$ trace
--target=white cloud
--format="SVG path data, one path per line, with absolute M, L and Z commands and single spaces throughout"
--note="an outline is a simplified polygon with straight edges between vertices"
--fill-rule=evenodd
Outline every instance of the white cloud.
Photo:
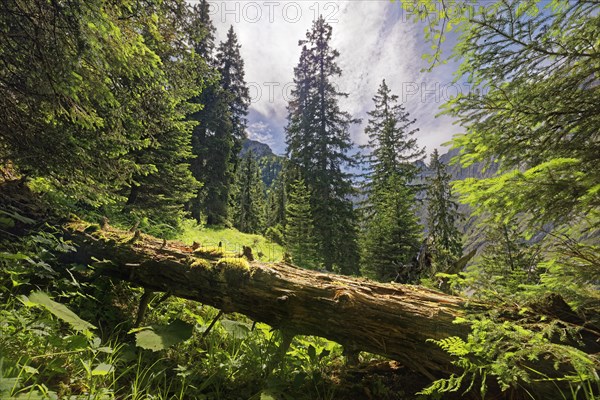
M 297 64 L 300 52 L 298 41 L 304 38 L 315 16 L 322 14 L 333 27 L 332 46 L 340 52 L 339 64 L 344 73 L 338 83 L 341 89 L 350 94 L 342 103 L 343 108 L 364 121 L 352 129 L 353 141 L 364 143 L 363 129 L 366 122 L 366 112 L 372 108 L 372 99 L 382 79 L 404 100 L 406 108 L 416 120 L 420 129 L 419 142 L 431 151 L 450 139 L 459 129 L 450 118 L 434 118 L 447 95 L 456 91 L 456 87 L 450 87 L 452 65 L 435 69 L 433 73 L 420 72 L 427 65 L 420 55 L 430 47 L 423 39 L 422 26 L 413 23 L 400 9 L 398 2 L 392 3 L 388 0 L 338 1 L 226 1 L 211 1 L 213 21 L 217 27 L 219 40 L 223 40 L 229 26 L 233 25 L 242 46 L 242 55 L 245 61 L 246 80 L 249 84 L 253 98 L 250 115 L 249 135 L 272 146 L 277 153 L 284 152 L 284 127 L 286 123 L 287 92 L 293 80 L 293 68 Z

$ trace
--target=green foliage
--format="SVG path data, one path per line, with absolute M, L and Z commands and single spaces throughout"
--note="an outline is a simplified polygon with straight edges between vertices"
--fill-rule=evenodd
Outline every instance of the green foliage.
M 470 81 L 478 90 L 458 95 L 446 105 L 446 113 L 456 117 L 468 131 L 455 139 L 454 146 L 461 149 L 461 162 L 466 165 L 478 161 L 499 161 L 507 174 L 491 180 L 484 180 L 468 187 L 463 185 L 461 190 L 472 205 L 497 215 L 509 216 L 525 212 L 531 226 L 539 227 L 548 222 L 555 224 L 566 223 L 586 214 L 597 220 L 598 196 L 598 149 L 595 137 L 598 124 L 598 92 L 595 88 L 594 72 L 599 60 L 598 50 L 593 43 L 599 33 L 598 14 L 592 11 L 595 7 L 593 3 L 553 1 L 543 5 L 538 1 L 521 2 L 494 2 L 478 9 L 469 8 L 468 2 L 459 2 L 441 16 L 440 24 L 452 23 L 462 34 L 454 53 L 462 60 L 456 78 Z
M 414 135 L 420 130 L 412 127 L 417 120 L 410 118 L 410 115 L 403 105 L 398 103 L 398 96 L 393 94 L 391 90 L 383 79 L 374 98 L 375 108 L 368 113 L 369 117 L 365 132 L 369 138 L 369 142 L 361 148 L 367 151 L 363 158 L 363 163 L 366 173 L 365 191 L 367 195 L 376 197 L 378 190 L 385 189 L 389 179 L 393 174 L 402 177 L 407 185 L 415 178 L 418 171 L 415 161 L 422 159 L 425 153 L 424 148 L 420 148 Z
M 599 213 L 598 190 L 599 165 L 597 131 L 600 121 L 600 93 L 597 89 L 597 70 L 600 54 L 596 44 L 600 25 L 597 4 L 591 2 L 541 1 L 500 1 L 484 4 L 461 1 L 436 7 L 436 2 L 425 0 L 414 2 L 403 2 L 405 7 L 417 8 L 416 18 L 428 18 L 426 35 L 433 43 L 432 64 L 441 62 L 441 44 L 447 31 L 456 30 L 461 34 L 452 55 L 460 64 L 455 81 L 468 82 L 473 88 L 470 93 L 460 93 L 446 104 L 444 112 L 453 117 L 464 127 L 465 133 L 454 138 L 453 145 L 460 150 L 459 160 L 464 167 L 476 162 L 499 165 L 499 172 L 491 178 L 466 180 L 456 184 L 462 200 L 469 204 L 487 227 L 489 244 L 481 257 L 463 275 L 446 277 L 474 295 L 497 303 L 522 304 L 533 299 L 543 299 L 550 293 L 559 293 L 582 312 L 592 316 L 598 314 L 597 280 L 598 260 L 593 254 L 597 246 Z M 597 384 L 597 375 L 588 372 L 593 360 L 573 347 L 546 342 L 542 327 L 531 328 L 517 324 L 502 326 L 495 322 L 465 343 L 470 355 L 483 358 L 487 365 L 462 357 L 462 367 L 474 374 L 486 373 L 496 377 L 504 386 L 541 379 L 558 384 L 564 382 L 589 387 Z M 567 371 L 534 371 L 532 365 L 521 361 L 543 356 L 568 365 Z M 457 387 L 455 380 L 437 388 Z M 487 323 L 482 319 L 475 329 Z M 484 347 L 490 356 L 478 351 Z
M 240 52 L 241 46 L 238 42 L 237 35 L 231 25 L 225 41 L 220 43 L 217 50 L 216 59 L 216 65 L 221 77 L 220 83 L 226 95 L 229 111 L 229 115 L 231 119 L 232 135 L 234 143 L 233 150 L 233 156 L 236 158 L 241 149 L 242 142 L 246 137 L 246 131 L 248 109 L 250 102 L 249 90 L 245 82 L 244 61 L 241 56 Z
M 413 209 L 414 196 L 410 189 L 406 187 L 404 178 L 392 175 L 388 179 L 387 184 L 376 192 L 376 201 L 372 209 L 372 215 L 367 222 L 363 239 L 363 258 L 362 265 L 364 274 L 377 280 L 386 281 L 394 280 L 400 282 L 417 282 L 421 274 L 413 260 L 420 246 L 420 233 L 421 229 L 417 222 Z
M 193 103 L 202 105 L 202 108 L 191 115 L 190 120 L 199 122 L 193 129 L 191 142 L 193 158 L 190 164 L 191 171 L 194 178 L 203 184 L 194 197 L 190 202 L 189 208 L 194 219 L 200 223 L 204 216 L 208 225 L 226 224 L 229 218 L 228 207 L 231 186 L 234 176 L 234 166 L 237 155 L 234 149 L 233 127 L 230 106 L 230 99 L 228 94 L 221 84 L 221 77 L 217 69 L 214 51 L 215 29 L 210 19 L 210 9 L 208 1 L 203 1 L 194 7 L 190 25 L 190 44 L 201 57 L 197 68 L 205 69 L 207 64 L 211 67 L 203 76 L 204 89 L 200 95 L 192 99 Z
M 292 258 L 292 262 L 301 267 L 316 269 L 319 265 L 318 247 L 313 222 L 313 215 L 310 203 L 310 194 L 303 180 L 297 180 L 290 184 L 286 207 L 286 223 L 284 233 L 286 248 Z
M 597 375 L 598 361 L 589 355 L 568 345 L 552 342 L 551 337 L 559 332 L 565 338 L 565 327 L 551 324 L 541 330 L 534 324 L 529 326 L 512 322 L 497 322 L 492 318 L 480 317 L 469 321 L 473 329 L 467 340 L 455 337 L 432 341 L 456 358 L 455 364 L 463 369 L 462 375 L 453 375 L 449 378 L 436 381 L 420 393 L 427 394 L 462 391 L 463 395 L 476 388 L 484 399 L 488 390 L 488 378 L 496 379 L 502 391 L 534 382 L 557 380 L 575 387 L 590 380 L 599 384 L 600 380 Z M 550 370 L 539 370 L 536 362 L 542 359 L 554 361 L 554 368 Z M 567 335 L 574 335 L 575 331 L 567 329 Z M 464 320 L 456 323 L 465 323 L 468 321 Z M 587 396 L 594 396 L 591 391 Z
M 439 155 L 436 148 L 432 154 L 429 168 L 433 171 L 433 175 L 427 181 L 427 218 L 428 242 L 432 256 L 432 268 L 428 273 L 433 276 L 436 272 L 459 273 L 453 268 L 462 255 L 462 236 L 456 225 L 460 218 L 458 211 L 458 205 L 453 198 L 450 186 L 450 176 L 446 171 L 446 167 L 439 159 Z
M 22 296 L 21 300 L 25 306 L 30 307 L 36 306 L 45 308 L 48 311 L 61 320 L 71 325 L 76 331 L 89 333 L 92 330 L 97 329 L 93 325 L 79 318 L 75 313 L 65 306 L 52 300 L 46 293 L 38 291 L 32 293 L 28 296 Z
M 315 231 L 319 247 L 319 256 L 327 270 L 336 270 L 346 274 L 358 273 L 358 258 L 356 216 L 350 198 L 354 191 L 350 178 L 344 170 L 344 166 L 353 165 L 353 160 L 348 154 L 352 146 L 349 133 L 350 126 L 358 121 L 339 108 L 338 102 L 349 94 L 339 92 L 333 82 L 334 78 L 341 75 L 341 70 L 335 61 L 340 54 L 330 46 L 332 28 L 321 15 L 313 24 L 312 29 L 307 32 L 306 39 L 298 42 L 302 48 L 299 62 L 294 71 L 294 87 L 288 107 L 289 116 L 286 131 L 287 152 L 290 162 L 289 171 L 297 171 L 304 180 L 311 195 L 311 206 Z M 287 179 L 295 179 L 292 175 Z
M 285 241 L 283 232 L 284 228 L 280 225 L 279 224 L 277 225 L 268 227 L 264 234 L 265 238 L 266 238 L 271 241 L 280 245 L 284 245 Z
M 3 250 L 0 256 L 0 398 L 78 398 L 167 399 L 252 397 L 263 392 L 295 398 L 324 398 L 332 389 L 327 377 L 329 364 L 341 357 L 341 347 L 324 339 L 297 337 L 279 368 L 273 373 L 268 367 L 277 351 L 280 336 L 266 324 L 254 324 L 241 316 L 229 315 L 208 333 L 207 328 L 217 313 L 215 309 L 173 297 L 161 302 L 151 299 L 146 316 L 146 326 L 132 331 L 132 318 L 138 306 L 131 301 L 140 290 L 99 278 L 92 284 L 86 282 L 91 267 L 61 264 L 56 261 L 55 254 L 73 251 L 73 247 L 56 233 L 35 233 L 23 241 L 2 242 Z M 232 269 L 248 274 L 248 263 L 241 258 L 225 259 L 221 265 L 225 274 Z M 27 300 L 18 293 L 29 293 L 34 286 L 42 287 L 54 300 L 36 291 Z M 130 345 L 135 336 L 137 344 L 150 350 Z M 91 332 L 92 326 L 83 320 L 88 320 L 99 328 Z
M 277 176 L 270 187 L 268 188 L 265 209 L 265 224 L 267 229 L 271 228 L 281 227 L 285 225 L 285 212 L 287 196 L 286 193 L 285 170 L 282 169 Z M 278 242 L 273 240 L 281 245 L 284 242 Z
M 250 150 L 241 161 L 237 171 L 236 178 L 232 192 L 232 209 L 233 225 L 242 232 L 251 233 L 257 233 L 263 231 L 264 221 L 264 210 L 265 212 L 264 198 L 265 190 L 261 179 L 259 166 Z
M 186 147 L 189 143 L 189 127 L 180 121 L 188 111 L 183 101 L 200 88 L 190 82 L 182 59 L 174 56 L 186 54 L 182 48 L 175 50 L 168 38 L 180 39 L 184 32 L 176 25 L 179 14 L 168 14 L 158 2 L 139 9 L 144 11 L 130 15 L 137 3 L 126 1 L 109 2 L 99 0 L 69 2 L 65 4 L 42 1 L 25 2 L 13 1 L 4 4 L 0 16 L 3 46 L 2 90 L 3 128 L 0 134 L 3 160 L 10 160 L 27 178 L 43 177 L 50 187 L 58 188 L 63 195 L 92 206 L 115 203 L 123 206 L 127 189 L 147 181 L 155 200 L 154 207 L 165 201 L 175 214 L 183 205 L 172 198 L 190 191 L 194 183 L 183 166 L 187 161 Z M 183 1 L 170 0 L 168 5 L 185 9 Z M 170 181 L 170 185 L 155 184 L 160 179 Z M 162 47 L 154 39 L 161 36 Z M 141 202 L 137 205 L 149 211 Z
M 366 197 L 361 206 L 362 215 L 364 222 L 362 242 L 362 263 L 363 273 L 373 278 L 384 281 L 394 280 L 405 283 L 417 281 L 421 273 L 413 261 L 420 246 L 420 227 L 414 210 L 415 198 L 415 188 L 410 185 L 417 173 L 417 167 L 412 163 L 422 157 L 425 151 L 417 146 L 416 138 L 412 137 L 419 129 L 411 128 L 415 121 L 410 119 L 409 114 L 398 101 L 398 96 L 392 94 L 384 79 L 374 98 L 375 108 L 368 113 L 370 117 L 365 131 L 369 138 L 369 143 L 362 148 L 368 152 L 363 158 L 364 167 L 367 171 L 363 185 L 364 193 Z
M 187 323 L 177 318 L 168 325 L 155 325 L 133 329 L 130 333 L 135 333 L 136 345 L 144 349 L 155 351 L 163 350 L 178 343 L 182 342 L 188 339 L 192 336 L 193 325 Z

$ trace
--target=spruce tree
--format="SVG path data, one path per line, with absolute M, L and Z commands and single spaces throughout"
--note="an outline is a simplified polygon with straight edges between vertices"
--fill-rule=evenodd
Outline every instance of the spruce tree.
M 414 263 L 414 257 L 419 247 L 421 230 L 414 213 L 413 196 L 410 189 L 404 184 L 404 177 L 397 174 L 391 174 L 387 179 L 383 188 L 377 191 L 377 200 L 374 204 L 372 216 L 366 221 L 366 229 L 362 239 L 363 249 L 362 268 L 365 275 L 381 281 L 388 281 L 392 280 L 403 283 L 413 283 L 418 281 L 421 272 Z
M 236 179 L 233 191 L 232 203 L 233 224 L 240 231 L 248 233 L 257 233 L 261 232 L 264 226 L 264 212 L 265 208 L 264 197 L 264 185 L 261 178 L 260 168 L 251 150 L 249 151 L 241 161 L 236 175 Z
M 320 255 L 327 270 L 337 270 L 343 273 L 350 274 L 358 272 L 358 256 L 356 218 L 350 197 L 354 192 L 349 174 L 343 169 L 353 163 L 348 153 L 352 146 L 349 134 L 349 126 L 357 121 L 339 108 L 338 101 L 348 95 L 337 90 L 333 79 L 341 75 L 341 70 L 336 62 L 339 53 L 330 47 L 332 29 L 321 16 L 313 24 L 312 29 L 307 32 L 306 39 L 298 43 L 302 47 L 300 60 L 294 71 L 294 81 L 295 85 L 289 105 L 288 125 L 286 129 L 287 152 L 291 166 L 299 171 L 311 195 L 310 203 L 313 214 L 315 231 Z
M 285 238 L 286 248 L 296 265 L 306 268 L 317 268 L 319 264 L 318 250 L 313 223 L 313 217 L 310 202 L 310 193 L 303 180 L 294 180 L 290 185 L 288 200 L 286 204 L 286 213 Z
M 195 157 L 191 163 L 192 174 L 203 186 L 188 205 L 193 217 L 199 222 L 205 215 L 207 224 L 212 225 L 226 224 L 229 220 L 228 205 L 231 187 L 234 177 L 234 172 L 232 160 L 236 155 L 233 150 L 234 144 L 229 106 L 229 96 L 226 90 L 221 86 L 219 73 L 215 67 L 217 63 L 213 53 L 215 29 L 210 19 L 208 2 L 203 0 L 199 5 L 195 6 L 192 21 L 190 25 L 190 43 L 196 54 L 213 68 L 203 76 L 203 83 L 205 87 L 201 95 L 193 99 L 196 103 L 202 105 L 202 109 L 192 115 L 191 119 L 200 122 L 194 129 L 192 137 L 192 152 Z M 204 68 L 201 62 L 198 67 Z
M 413 127 L 416 120 L 412 119 L 402 104 L 398 103 L 398 96 L 393 94 L 384 79 L 374 97 L 375 108 L 368 113 L 369 119 L 365 132 L 369 138 L 368 143 L 361 147 L 368 152 L 364 157 L 364 165 L 367 171 L 366 176 L 366 194 L 369 195 L 384 187 L 392 175 L 402 177 L 405 185 L 412 184 L 419 170 L 414 161 L 422 159 L 425 153 L 424 148 L 420 148 L 414 136 L 419 130 Z M 410 189 L 417 190 L 412 185 Z
M 450 183 L 450 175 L 446 170 L 446 166 L 440 159 L 436 148 L 431 157 L 429 168 L 432 173 L 427 182 L 427 220 L 428 240 L 432 254 L 433 260 L 431 275 L 437 272 L 452 273 L 460 272 L 449 270 L 462 255 L 462 241 L 461 234 L 456 225 L 460 218 L 457 202 L 453 198 Z
M 172 86 L 157 53 L 147 45 L 141 33 L 146 30 L 159 30 L 157 22 L 152 16 L 156 10 L 153 4 L 134 18 L 129 18 L 130 11 L 123 1 L 77 0 L 65 2 L 34 0 L 24 2 L 11 0 L 2 2 L 0 17 L 0 58 L 2 62 L 0 69 L 0 157 L 4 163 L 8 160 L 27 178 L 44 178 L 46 183 L 77 200 L 93 205 L 121 202 L 121 196 L 135 174 L 152 172 L 154 165 L 136 161 L 136 152 L 152 144 L 150 137 L 155 131 L 163 131 L 161 118 L 172 122 L 180 116 L 170 105 L 181 101 L 179 95 L 163 88 Z M 122 33 L 116 41 L 115 34 Z
M 250 100 L 249 90 L 245 81 L 244 61 L 241 56 L 240 52 L 241 46 L 238 42 L 237 36 L 232 25 L 228 31 L 226 41 L 220 43 L 217 52 L 216 59 L 217 67 L 220 73 L 221 77 L 220 83 L 228 97 L 229 115 L 231 123 L 234 147 L 233 148 L 234 163 L 237 162 L 237 155 L 241 149 L 242 142 L 246 137 L 247 117 Z
M 398 101 L 398 96 L 392 94 L 384 79 L 374 98 L 375 108 L 368 113 L 370 117 L 365 131 L 369 138 L 368 144 L 362 147 L 368 151 L 364 158 L 364 166 L 366 170 L 364 185 L 365 197 L 362 206 L 365 230 L 363 234 L 363 271 L 377 279 L 388 280 L 392 278 L 404 282 L 416 281 L 420 272 L 417 266 L 411 264 L 420 247 L 420 228 L 415 211 L 415 188 L 412 184 L 418 171 L 414 162 L 423 156 L 424 150 L 418 146 L 413 135 L 419 130 L 412 127 L 415 121 Z
M 152 138 L 148 147 L 134 152 L 136 162 L 153 167 L 151 169 L 134 174 L 130 183 L 125 210 L 138 212 L 149 216 L 154 220 L 174 224 L 183 214 L 184 205 L 193 197 L 199 185 L 192 175 L 189 166 L 192 157 L 191 148 L 191 136 L 195 121 L 184 120 L 187 115 L 198 109 L 198 105 L 191 104 L 187 101 L 200 93 L 201 85 L 198 78 L 208 72 L 208 65 L 201 68 L 203 60 L 195 54 L 188 51 L 187 42 L 189 38 L 186 23 L 189 17 L 188 7 L 184 0 L 172 0 L 157 6 L 157 10 L 150 10 L 158 19 L 158 30 L 147 30 L 143 32 L 145 43 L 160 56 L 165 74 L 170 83 L 166 90 L 171 93 L 172 99 L 167 102 L 160 102 L 158 96 L 153 97 L 154 114 L 159 116 L 155 130 L 146 132 L 147 137 Z

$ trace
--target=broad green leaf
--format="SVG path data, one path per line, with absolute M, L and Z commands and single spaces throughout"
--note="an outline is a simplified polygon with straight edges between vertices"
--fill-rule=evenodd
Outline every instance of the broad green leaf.
M 221 321 L 221 324 L 228 334 L 240 339 L 245 338 L 249 334 L 250 330 L 250 325 L 239 321 L 229 320 L 226 319 Z
M 264 391 L 262 391 L 260 396 L 260 400 L 276 400 L 276 398 L 270 391 L 266 390 Z
M 0 377 L 0 395 L 7 394 L 5 393 L 10 393 L 13 389 L 19 387 L 19 378 L 6 378 Z
M 41 306 L 54 315 L 65 322 L 69 323 L 75 330 L 82 331 L 88 331 L 97 328 L 88 322 L 83 320 L 63 304 L 53 301 L 46 293 L 37 291 L 39 292 L 33 292 L 28 296 L 22 296 L 21 300 L 27 307 Z
M 162 350 L 188 339 L 192 336 L 193 326 L 181 320 L 177 319 L 168 325 L 155 325 L 142 328 L 136 332 L 136 345 L 142 348 L 154 351 Z

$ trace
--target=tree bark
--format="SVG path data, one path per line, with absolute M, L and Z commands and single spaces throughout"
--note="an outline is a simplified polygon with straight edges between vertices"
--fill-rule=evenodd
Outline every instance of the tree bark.
M 127 281 L 153 291 L 168 292 L 172 295 L 208 304 L 226 312 L 237 312 L 286 332 L 324 337 L 342 344 L 348 352 L 366 351 L 400 361 L 405 366 L 431 377 L 436 372 L 449 372 L 454 370 L 450 356 L 428 340 L 456 336 L 466 337 L 469 330 L 468 326 L 453 324 L 454 319 L 472 309 L 482 307 L 465 299 L 416 286 L 377 283 L 368 280 L 301 269 L 289 264 L 252 262 L 248 270 L 238 266 L 212 263 L 210 267 L 194 266 L 195 258 L 192 248 L 176 242 L 167 242 L 144 235 L 134 243 L 128 243 L 131 233 L 111 228 L 89 234 L 84 232 L 85 223 L 70 223 L 65 226 L 66 236 L 77 245 L 77 252 L 64 261 L 95 264 L 99 273 Z

